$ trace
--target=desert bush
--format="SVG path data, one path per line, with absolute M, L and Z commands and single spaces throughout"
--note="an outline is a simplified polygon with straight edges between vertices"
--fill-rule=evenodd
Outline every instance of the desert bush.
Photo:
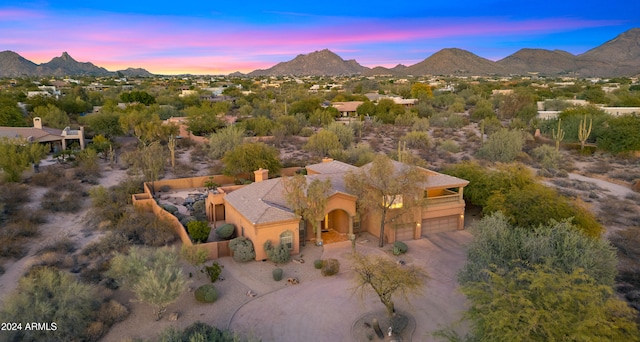
M 106 326 L 110 326 L 116 323 L 122 321 L 129 315 L 129 310 L 123 305 L 119 302 L 111 298 L 109 301 L 103 302 L 98 311 L 96 317 L 96 321 L 103 322 Z
M 57 326 L 55 333 L 55 340 L 62 341 L 72 341 L 83 340 L 87 335 L 87 329 L 93 320 L 100 305 L 93 287 L 77 282 L 73 276 L 61 271 L 45 267 L 41 267 L 33 269 L 19 281 L 18 289 L 5 298 L 4 304 L 0 312 L 0 322 L 55 322 Z M 10 341 L 47 341 L 52 340 L 52 332 L 45 330 L 26 330 L 23 325 L 23 330 L 15 331 L 2 331 L 3 337 Z
M 212 265 L 203 267 L 203 272 L 208 276 L 212 284 L 218 280 L 224 266 L 215 261 L 213 261 Z
M 79 187 L 69 184 L 65 184 L 60 187 L 48 190 L 43 197 L 41 201 L 41 208 L 54 212 L 61 212 L 72 213 L 76 212 L 81 208 L 83 199 L 87 194 Z
M 268 258 L 272 261 L 277 264 L 285 263 L 290 260 L 290 252 L 286 245 L 282 244 L 272 245 L 271 241 L 267 240 L 264 244 L 264 248 L 267 254 Z
M 503 129 L 491 135 L 486 143 L 482 146 L 478 152 L 480 158 L 495 162 L 513 162 L 522 150 L 524 145 L 524 138 L 522 132 Z
M 276 269 L 272 270 L 272 276 L 275 281 L 279 281 L 282 280 L 283 274 L 284 273 L 283 269 L 279 268 L 274 268 Z
M 66 178 L 65 173 L 63 169 L 54 165 L 55 166 L 51 166 L 40 168 L 41 172 L 34 174 L 31 178 L 31 183 L 38 186 L 44 187 L 48 187 L 57 184 L 62 180 Z
M 542 145 L 533 149 L 530 154 L 542 168 L 549 170 L 553 170 L 558 169 L 561 156 L 560 152 L 553 147 L 549 145 Z
M 428 131 L 429 127 L 429 119 L 427 118 L 417 118 L 413 120 L 412 131 L 424 131 L 424 132 Z
M 420 149 L 424 149 L 428 148 L 430 144 L 430 140 L 428 134 L 423 131 L 413 131 L 411 132 L 407 132 L 401 139 L 402 142 L 406 142 L 408 148 Z
M 233 260 L 240 262 L 247 262 L 255 259 L 256 256 L 254 246 L 252 241 L 244 236 L 240 236 L 231 240 L 229 244 L 229 248 L 233 251 Z
M 452 153 L 456 153 L 460 151 L 460 147 L 456 141 L 449 139 L 444 141 L 438 146 L 443 150 Z
M 194 294 L 195 298 L 198 302 L 205 303 L 212 303 L 216 301 L 218 297 L 218 293 L 213 284 L 205 284 L 200 286 L 195 290 Z
M 241 337 L 229 330 L 220 330 L 214 327 L 201 322 L 195 322 L 181 331 L 171 327 L 164 330 L 159 336 L 158 341 L 166 342 L 191 341 L 205 341 L 228 342 L 240 342 L 253 341 Z
M 192 221 L 187 224 L 187 230 L 193 242 L 198 243 L 202 243 L 207 241 L 209 237 L 211 231 L 211 227 L 209 226 L 208 222 L 204 221 Z
M 640 179 L 640 170 L 627 168 L 628 169 L 617 169 L 610 172 L 607 175 L 612 178 L 623 180 L 626 182 L 628 182 L 633 184 L 634 180 L 639 179 Z
M 339 271 L 340 265 L 338 260 L 333 258 L 323 260 L 323 266 L 322 264 L 321 274 L 324 276 L 331 276 L 337 274 Z
M 117 279 L 119 283 L 133 290 L 140 301 L 154 306 L 155 310 L 156 320 L 160 319 L 167 306 L 175 301 L 186 288 L 186 281 L 179 263 L 178 255 L 171 248 L 143 248 L 131 247 L 128 255 L 118 254 L 111 261 L 107 276 Z
M 137 245 L 158 246 L 163 246 L 175 240 L 177 235 L 170 223 L 160 218 L 156 217 L 153 213 L 133 211 L 128 213 L 118 221 L 113 229 L 116 232 L 122 233 L 131 243 Z
M 228 223 L 216 228 L 215 232 L 218 237 L 222 240 L 228 240 L 232 238 L 235 232 L 235 227 L 232 223 Z
M 204 200 L 199 200 L 195 202 L 194 203 L 192 207 L 191 214 L 191 215 L 197 219 L 195 220 L 203 221 L 207 221 L 206 210 L 205 205 L 206 205 Z
M 317 269 L 321 269 L 323 265 L 323 260 L 319 259 L 315 259 L 317 260 L 314 260 L 314 268 Z
M 309 137 L 313 135 L 315 133 L 313 129 L 309 127 L 304 127 L 300 130 L 299 135 L 299 136 L 304 137 Z
M 587 172 L 597 174 L 605 174 L 610 171 L 612 170 L 612 168 L 609 162 L 601 160 L 600 160 L 595 163 L 587 167 L 586 170 Z
M 393 245 L 393 254 L 397 256 L 405 253 L 408 251 L 408 247 L 404 242 L 400 241 L 396 241 Z
M 125 253 L 131 244 L 130 240 L 123 234 L 119 232 L 110 231 L 104 236 L 98 240 L 91 242 L 84 247 L 81 254 L 92 259 L 96 259 L 105 257 L 115 253 Z

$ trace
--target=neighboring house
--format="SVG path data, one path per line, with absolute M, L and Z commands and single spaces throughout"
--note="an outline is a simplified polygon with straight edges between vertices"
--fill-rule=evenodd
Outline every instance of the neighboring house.
M 348 191 L 344 182 L 344 175 L 350 171 L 357 172 L 359 168 L 348 164 L 330 159 L 326 159 L 321 163 L 307 166 L 307 181 L 311 183 L 312 179 L 330 180 L 332 187 L 325 211 L 325 217 L 321 224 L 321 230 L 313 232 L 313 223 L 301 224 L 301 218 L 290 209 L 286 201 L 281 178 L 268 179 L 268 169 L 255 171 L 255 183 L 240 187 L 222 187 L 215 193 L 210 193 L 206 205 L 208 217 L 213 221 L 222 219 L 235 225 L 238 236 L 244 236 L 252 240 L 256 251 L 256 261 L 268 258 L 263 246 L 268 239 L 274 244 L 282 243 L 289 246 L 292 254 L 300 253 L 300 245 L 309 240 L 321 245 L 327 234 L 340 235 L 345 240 L 354 238 L 356 233 L 366 231 L 379 238 L 379 217 L 365 213 L 362 218 L 356 208 L 357 198 Z M 420 168 L 427 176 L 426 184 L 416 186 L 424 186 L 424 198 L 426 205 L 409 211 L 396 223 L 388 225 L 385 234 L 385 240 L 389 243 L 399 240 L 413 240 L 439 232 L 463 229 L 465 205 L 463 198 L 463 189 L 469 181 Z M 394 161 L 397 170 L 407 165 Z
M 43 126 L 41 118 L 35 117 L 33 120 L 33 127 L 0 127 L 0 137 L 17 138 L 22 138 L 32 142 L 36 142 L 49 144 L 50 150 L 54 151 L 65 150 L 71 141 L 78 141 L 81 149 L 85 148 L 84 130 L 82 126 L 80 129 L 71 129 L 68 127 L 62 130 Z
M 357 116 L 357 108 L 364 102 L 362 101 L 349 101 L 347 102 L 334 102 L 330 105 L 335 108 L 340 112 L 342 117 L 348 117 Z

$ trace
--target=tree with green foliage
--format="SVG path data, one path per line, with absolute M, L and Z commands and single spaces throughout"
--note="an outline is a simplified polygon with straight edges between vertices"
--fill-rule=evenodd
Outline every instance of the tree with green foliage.
M 354 264 L 353 268 L 356 275 L 354 279 L 355 287 L 353 291 L 360 292 L 363 297 L 369 287 L 378 295 L 380 301 L 386 306 L 386 312 L 389 317 L 393 317 L 395 313 L 395 304 L 393 298 L 394 296 L 401 295 L 408 303 L 410 294 L 419 294 L 423 288 L 427 278 L 425 271 L 414 265 L 401 265 L 388 257 L 384 256 L 375 256 L 363 255 L 356 253 L 353 257 Z
M 379 100 L 377 105 L 375 107 L 375 116 L 384 123 L 388 123 L 393 124 L 397 116 L 402 114 L 406 111 L 403 106 L 395 103 L 392 99 L 384 98 Z
M 46 106 L 39 106 L 34 109 L 34 116 L 41 118 L 44 126 L 60 129 L 64 129 L 64 128 L 69 126 L 70 122 L 69 116 L 63 111 L 51 103 Z
M 218 117 L 227 114 L 230 109 L 230 104 L 227 102 L 218 102 L 214 103 L 206 101 L 197 106 L 191 106 L 184 109 L 188 122 L 188 128 L 191 133 L 197 136 L 206 136 L 211 134 L 224 127 L 224 123 Z
M 312 153 L 318 156 L 324 157 L 328 155 L 331 150 L 343 148 L 338 136 L 334 132 L 327 130 L 322 130 L 317 133 L 311 136 L 308 141 L 303 147 L 303 149 Z
M 274 121 L 270 119 L 265 116 L 259 116 L 257 117 L 253 117 L 241 122 L 241 126 L 247 131 L 253 132 L 254 135 L 259 136 L 269 136 L 276 125 Z
M 434 96 L 431 87 L 427 84 L 421 82 L 417 82 L 413 84 L 412 84 L 410 92 L 412 98 L 415 98 L 421 100 L 421 101 L 426 100 Z
M 147 92 L 135 90 L 130 92 L 124 92 L 120 94 L 120 98 L 123 102 L 128 103 L 137 102 L 148 106 L 155 103 L 155 98 Z
M 515 268 L 509 271 L 494 269 L 485 271 L 488 279 L 484 281 L 469 283 L 463 286 L 462 290 L 471 302 L 471 307 L 466 315 L 472 322 L 471 332 L 476 340 L 507 341 L 611 341 L 639 341 L 639 331 L 634 321 L 635 313 L 627 304 L 616 296 L 611 286 L 601 285 L 585 273 L 585 269 L 578 269 L 568 272 L 555 269 L 547 265 L 537 265 L 532 268 Z
M 80 122 L 88 126 L 88 130 L 97 135 L 102 135 L 108 138 L 111 138 L 125 134 L 120 123 L 120 114 L 113 112 L 105 111 L 103 108 L 103 112 L 95 113 L 80 118 Z
M 177 254 L 171 248 L 143 248 L 134 246 L 129 249 L 129 254 L 117 254 L 111 261 L 111 265 L 107 274 L 134 292 L 140 301 L 154 306 L 154 313 L 157 321 L 161 318 L 168 305 L 174 302 L 186 289 L 186 281 L 182 272 Z
M 612 118 L 607 121 L 607 127 L 597 139 L 598 148 L 614 153 L 626 153 L 640 151 L 640 128 L 640 115 L 636 114 L 629 115 L 624 115 Z
M 316 236 L 316 243 L 322 243 L 321 230 L 321 222 L 324 217 L 329 195 L 332 189 L 331 181 L 327 179 L 323 181 L 319 179 L 314 179 L 309 183 L 306 176 L 298 174 L 292 177 L 286 177 L 282 178 L 282 183 L 286 202 L 295 213 L 303 218 L 303 220 L 311 222 Z
M 348 172 L 344 178 L 347 189 L 358 198 L 359 207 L 369 213 L 380 217 L 379 248 L 384 246 L 386 225 L 399 219 L 406 213 L 417 206 L 423 206 L 424 187 L 419 185 L 426 181 L 426 174 L 416 167 L 391 160 L 388 156 L 379 153 L 371 163 L 364 166 L 356 172 L 352 171 Z
M 141 172 L 143 176 L 145 182 L 155 182 L 160 178 L 160 174 L 164 173 L 164 169 L 166 158 L 166 152 L 161 144 L 157 141 L 149 144 L 142 144 L 138 149 L 127 154 L 124 159 L 131 164 L 133 168 Z
M 37 164 L 46 154 L 46 146 L 38 143 L 32 143 L 28 142 L 24 139 L 11 139 L 4 137 L 0 137 L 0 167 L 2 171 L 5 182 L 20 182 L 22 172 L 31 164 Z
M 199 221 L 196 220 L 188 222 L 186 229 L 189 235 L 194 243 L 200 243 L 207 242 L 211 231 L 211 227 L 209 226 L 208 222 L 204 221 Z
M 368 101 L 365 101 L 356 108 L 356 113 L 360 116 L 366 117 L 367 116 L 372 116 L 375 114 L 376 110 L 376 106 L 373 102 L 366 100 Z
M 349 148 L 354 139 L 354 131 L 349 125 L 345 125 L 341 123 L 337 122 L 331 122 L 326 128 L 327 131 L 332 132 L 337 136 L 339 141 L 344 149 Z
M 26 121 L 22 112 L 18 106 L 16 101 L 8 97 L 2 96 L 0 98 L 0 126 L 7 127 L 23 127 L 27 125 Z
M 193 266 L 195 270 L 198 270 L 198 267 L 202 265 L 207 261 L 208 257 L 208 251 L 205 249 L 197 245 L 190 245 L 183 244 L 180 253 L 183 259 Z
M 495 162 L 511 162 L 515 160 L 522 151 L 524 144 L 524 136 L 522 132 L 515 130 L 502 129 L 490 135 L 490 136 L 486 143 L 482 146 L 478 152 L 478 157 Z
M 282 167 L 279 157 L 279 151 L 273 147 L 267 145 L 263 143 L 259 142 L 257 143 L 244 143 L 225 153 L 222 159 L 224 166 L 223 172 L 227 175 L 236 176 L 245 173 L 249 173 L 249 177 L 253 177 L 253 171 L 260 169 L 267 169 L 272 174 L 277 174 Z
M 591 237 L 584 234 L 568 219 L 561 221 L 552 221 L 532 227 L 519 226 L 511 222 L 506 215 L 500 211 L 484 216 L 473 228 L 475 238 L 468 247 L 468 253 L 467 261 L 458 275 L 459 282 L 464 286 L 468 283 L 482 281 L 487 279 L 485 271 L 493 267 L 506 271 L 510 271 L 516 268 L 530 268 L 536 265 L 547 265 L 567 273 L 582 269 L 598 284 L 612 286 L 615 280 L 617 259 L 615 250 L 607 240 Z
M 223 157 L 225 153 L 232 150 L 237 146 L 242 145 L 245 134 L 245 130 L 241 127 L 237 125 L 228 126 L 217 131 L 209 136 L 209 150 L 208 148 L 209 156 L 213 159 L 219 159 Z
M 84 340 L 88 338 L 87 329 L 95 317 L 100 305 L 95 289 L 91 286 L 77 281 L 74 276 L 54 268 L 36 267 L 19 280 L 17 289 L 5 298 L 0 314 L 0 322 L 14 322 L 22 324 L 21 330 L 1 331 L 1 336 L 9 341 L 47 341 L 53 338 L 58 341 Z M 40 329 L 27 329 L 25 324 L 31 324 L 36 322 L 48 324 L 49 329 L 55 329 L 55 331 Z

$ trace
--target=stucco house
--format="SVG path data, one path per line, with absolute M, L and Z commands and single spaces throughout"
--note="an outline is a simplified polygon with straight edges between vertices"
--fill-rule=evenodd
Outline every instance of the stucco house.
M 35 117 L 33 120 L 33 127 L 0 127 L 0 137 L 6 137 L 11 139 L 18 138 L 26 139 L 31 142 L 36 142 L 50 145 L 52 151 L 63 150 L 67 149 L 70 142 L 77 141 L 81 149 L 85 149 L 85 140 L 83 126 L 78 129 L 72 129 L 68 127 L 62 130 L 48 127 L 42 125 L 42 121 L 40 117 Z
M 211 221 L 222 220 L 235 225 L 237 236 L 244 236 L 252 240 L 256 251 L 256 260 L 263 260 L 267 258 L 263 245 L 268 239 L 274 244 L 280 243 L 288 245 L 292 254 L 297 254 L 306 241 L 322 244 L 326 240 L 346 240 L 354 238 L 357 233 L 366 231 L 379 238 L 379 219 L 374 215 L 362 214 L 357 211 L 357 198 L 346 189 L 344 177 L 348 171 L 359 171 L 358 167 L 330 159 L 326 159 L 321 163 L 307 166 L 307 181 L 329 179 L 332 185 L 320 230 L 313 232 L 313 225 L 301 223 L 301 218 L 293 212 L 286 202 L 282 178 L 268 179 L 268 170 L 255 170 L 255 183 L 227 190 L 223 187 L 216 193 L 211 193 L 206 201 L 207 213 Z M 404 214 L 402 220 L 385 230 L 384 240 L 389 243 L 399 240 L 411 240 L 439 232 L 463 229 L 465 205 L 463 198 L 463 189 L 469 181 L 420 168 L 427 176 L 426 184 L 418 185 L 424 187 L 424 196 L 425 206 L 415 208 Z M 400 168 L 405 165 L 394 161 L 394 167 Z

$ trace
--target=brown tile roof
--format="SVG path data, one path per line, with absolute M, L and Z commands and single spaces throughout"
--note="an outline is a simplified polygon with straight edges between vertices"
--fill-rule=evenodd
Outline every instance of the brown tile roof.
M 287 206 L 283 194 L 283 189 L 280 177 L 279 178 L 256 182 L 234 191 L 225 196 L 224 200 L 238 210 L 243 216 L 254 224 L 268 223 L 294 219 L 298 217 Z
M 322 174 L 332 174 L 345 173 L 349 171 L 356 171 L 360 169 L 355 166 L 342 162 L 333 160 L 335 161 L 323 162 L 306 166 L 306 169 L 311 170 L 317 173 Z
M 43 129 L 40 129 L 32 127 L 0 127 L 0 137 L 17 138 L 24 138 L 33 137 L 37 141 L 42 142 L 62 140 L 62 130 L 44 127 Z

